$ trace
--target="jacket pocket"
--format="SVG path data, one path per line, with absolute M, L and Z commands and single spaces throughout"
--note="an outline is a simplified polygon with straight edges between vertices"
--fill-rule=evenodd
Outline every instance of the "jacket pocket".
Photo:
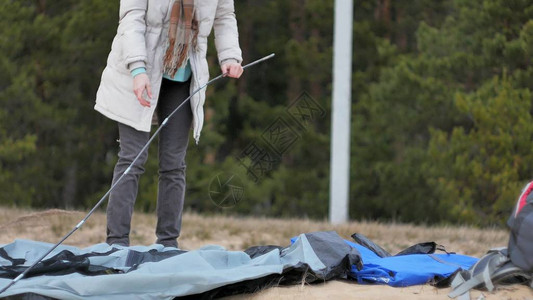
M 107 65 L 117 71 L 121 73 L 125 73 L 129 74 L 129 70 L 126 67 L 125 61 L 123 56 L 123 52 L 122 35 L 118 34 L 113 40 L 111 50 L 108 57 Z

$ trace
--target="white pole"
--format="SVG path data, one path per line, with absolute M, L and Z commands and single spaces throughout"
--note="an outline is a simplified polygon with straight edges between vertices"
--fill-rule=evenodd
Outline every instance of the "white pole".
M 332 121 L 330 171 L 330 207 L 329 212 L 330 222 L 334 224 L 344 223 L 348 220 L 349 187 L 350 167 L 351 90 L 352 58 L 353 0 L 335 0 L 335 7 L 333 78 Z

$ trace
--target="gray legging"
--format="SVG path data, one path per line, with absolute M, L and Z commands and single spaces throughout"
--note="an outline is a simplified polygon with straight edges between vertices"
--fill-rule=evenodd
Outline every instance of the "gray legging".
M 177 247 L 177 239 L 180 234 L 186 182 L 185 177 L 186 166 L 185 158 L 192 116 L 190 107 L 187 103 L 172 117 L 161 131 L 159 137 L 159 181 L 157 201 L 157 215 L 158 219 L 156 229 L 157 243 L 166 246 Z M 146 150 L 139 158 L 128 174 L 121 181 L 110 194 L 107 209 L 107 243 L 129 246 L 130 223 L 137 194 L 140 175 L 144 172 L 144 167 L 148 154 Z M 136 130 L 129 126 L 119 123 L 120 150 L 118 154 L 119 158 L 114 170 L 113 183 L 121 176 L 149 139 L 150 133 Z M 190 81 L 183 83 L 163 79 L 157 109 L 159 124 L 184 100 L 189 96 Z

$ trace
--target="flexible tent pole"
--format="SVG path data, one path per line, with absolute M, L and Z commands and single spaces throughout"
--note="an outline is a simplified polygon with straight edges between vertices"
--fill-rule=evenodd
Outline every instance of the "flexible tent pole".
M 333 88 L 331 132 L 330 175 L 330 197 L 329 218 L 331 223 L 336 224 L 342 223 L 348 221 L 349 188 L 350 166 L 350 157 L 351 101 L 352 53 L 352 49 L 353 5 L 353 0 L 335 0 L 335 7 L 334 43 L 333 72 Z
M 25 277 L 27 273 L 31 270 L 40 262 L 54 250 L 83 225 L 94 212 L 107 198 L 110 193 L 117 185 L 129 172 L 141 155 L 148 147 L 168 121 L 175 113 L 197 93 L 219 79 L 226 76 L 228 74 L 220 74 L 203 85 L 196 90 L 187 98 L 166 118 L 163 121 L 159 127 L 154 133 L 135 158 L 125 171 L 110 188 L 82 220 L 67 234 L 57 243 L 38 259 L 22 273 L 14 279 L 0 291 L 0 295 L 13 285 L 18 281 Z M 267 60 L 275 56 L 275 54 L 273 53 L 269 55 L 243 66 L 243 70 L 247 68 Z

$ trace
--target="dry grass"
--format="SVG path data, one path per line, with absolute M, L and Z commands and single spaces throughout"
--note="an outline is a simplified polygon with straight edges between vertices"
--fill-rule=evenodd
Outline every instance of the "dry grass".
M 466 226 L 422 227 L 405 224 L 366 222 L 353 222 L 335 226 L 325 222 L 296 219 L 289 220 L 285 219 L 213 216 L 203 216 L 192 213 L 186 213 L 183 218 L 182 235 L 179 240 L 180 247 L 189 250 L 196 249 L 208 244 L 222 245 L 229 250 L 243 250 L 251 246 L 267 244 L 285 246 L 289 244 L 289 239 L 301 233 L 320 231 L 333 230 L 346 239 L 351 239 L 350 235 L 357 232 L 365 235 L 390 252 L 395 253 L 418 242 L 433 241 L 445 246 L 448 251 L 480 257 L 491 247 L 506 246 L 509 232 L 499 229 L 486 229 L 482 230 Z M 16 239 L 28 239 L 54 243 L 67 233 L 85 216 L 86 212 L 57 210 L 34 211 L 28 210 L 0 207 L 0 245 L 9 243 Z M 79 231 L 74 234 L 64 243 L 82 248 L 105 241 L 105 214 L 97 211 Z M 156 221 L 155 214 L 134 213 L 131 235 L 131 244 L 149 245 L 155 241 L 154 229 Z

